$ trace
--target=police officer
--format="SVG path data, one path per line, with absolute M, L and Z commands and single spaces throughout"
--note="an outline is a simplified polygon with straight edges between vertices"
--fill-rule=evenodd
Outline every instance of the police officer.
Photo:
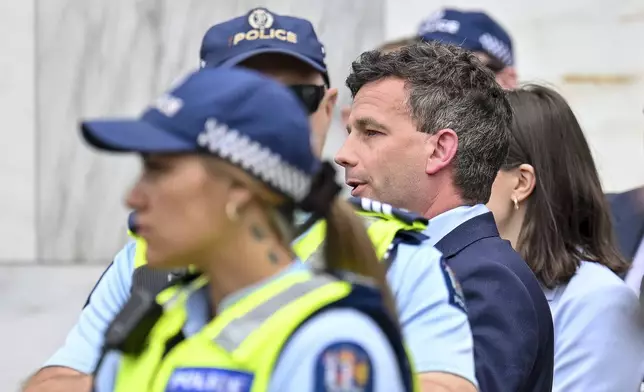
M 337 198 L 340 189 L 331 164 L 320 166 L 311 152 L 308 119 L 299 102 L 284 86 L 257 73 L 240 69 L 206 68 L 191 74 L 182 84 L 164 95 L 137 120 L 97 120 L 82 123 L 84 138 L 98 149 L 141 153 L 145 169 L 127 198 L 128 206 L 135 210 L 139 235 L 146 240 L 148 265 L 159 269 L 195 265 L 200 272 L 160 294 L 158 302 L 164 307 L 151 323 L 146 318 L 156 302 L 146 300 L 146 292 L 136 292 L 106 333 L 106 348 L 119 350 L 123 355 L 112 385 L 97 384 L 98 391 L 218 390 L 301 391 L 327 390 L 412 391 L 414 379 L 395 321 L 395 305 L 387 286 L 385 273 L 360 222 L 346 202 Z M 293 231 L 291 208 L 299 208 L 326 217 L 328 246 L 321 269 L 306 271 L 302 264 L 294 264 L 290 247 Z M 140 336 L 147 336 L 147 344 L 141 344 Z
M 502 26 L 486 13 L 478 11 L 464 11 L 447 8 L 436 12 L 422 22 L 418 31 L 419 38 L 424 41 L 435 41 L 457 45 L 474 53 L 484 65 L 495 73 L 497 84 L 506 89 L 515 89 L 518 84 L 518 78 L 514 62 L 514 55 L 511 37 Z
M 391 52 L 420 40 L 429 42 L 434 41 L 457 45 L 472 52 L 487 68 L 494 72 L 498 84 L 505 89 L 515 89 L 518 85 L 518 76 L 516 70 L 512 39 L 508 32 L 497 22 L 486 13 L 478 11 L 466 11 L 447 8 L 436 11 L 420 23 L 416 38 L 406 38 L 384 43 L 377 49 L 385 53 Z M 342 121 L 346 126 L 350 115 L 351 107 L 344 107 L 342 111 Z
M 365 200 L 353 200 L 355 207 L 368 223 L 370 236 L 376 247 L 378 256 L 388 263 L 387 277 L 396 299 L 400 324 L 416 369 L 428 389 L 438 384 L 457 391 L 473 391 L 476 383 L 472 352 L 472 339 L 459 287 L 449 270 L 440 260 L 441 254 L 428 244 L 425 236 L 420 233 L 428 221 L 417 215 L 398 210 L 384 204 Z M 265 9 L 255 9 L 241 17 L 213 26 L 204 37 L 201 53 L 202 63 L 209 67 L 240 65 L 258 70 L 290 86 L 309 110 L 312 133 L 326 136 L 334 108 L 337 91 L 327 86 L 328 79 L 322 47 L 309 21 L 298 18 L 274 14 Z M 128 299 L 133 286 L 150 283 L 149 273 L 145 273 L 145 241 L 131 241 L 119 252 L 92 292 L 78 322 L 70 332 L 65 343 L 30 382 L 34 392 L 56 387 L 71 391 L 87 390 L 98 357 L 107 325 Z M 323 224 L 318 224 L 297 241 L 294 248 L 302 260 L 314 260 L 324 238 Z M 255 30 L 256 19 L 264 20 L 264 35 L 249 32 Z M 297 36 L 296 44 L 284 39 L 287 35 L 276 30 L 290 31 Z M 228 38 L 238 36 L 237 45 L 229 45 Z M 322 148 L 313 142 L 314 149 L 319 153 Z M 304 93 L 308 90 L 320 92 L 316 94 Z M 270 28 L 266 28 L 266 20 L 270 20 Z M 168 280 L 166 272 L 163 276 L 166 284 Z
M 326 49 L 318 39 L 315 30 L 309 21 L 295 17 L 275 14 L 264 8 L 256 8 L 244 15 L 213 26 L 204 35 L 200 51 L 201 65 L 210 67 L 231 66 L 242 66 L 257 70 L 272 77 L 289 86 L 293 93 L 299 97 L 309 112 L 312 131 L 312 145 L 315 154 L 321 155 L 332 118 L 338 95 L 338 89 L 331 87 L 325 59 Z

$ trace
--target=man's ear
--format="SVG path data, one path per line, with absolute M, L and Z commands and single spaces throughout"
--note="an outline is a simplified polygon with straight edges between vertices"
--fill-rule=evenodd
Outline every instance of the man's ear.
M 331 117 L 336 106 L 338 97 L 338 88 L 332 88 L 327 90 L 323 99 L 321 103 L 323 106 L 327 116 Z
M 345 128 L 348 124 L 351 111 L 351 106 L 346 106 L 341 109 L 341 118 L 342 124 Z
M 507 90 L 512 90 L 518 88 L 518 78 L 516 70 L 514 67 L 506 67 L 496 74 L 496 79 L 501 87 Z
M 456 154 L 458 147 L 458 137 L 455 131 L 451 129 L 443 129 L 430 136 L 427 142 L 428 156 L 425 169 L 427 174 L 432 175 L 437 173 L 452 162 Z

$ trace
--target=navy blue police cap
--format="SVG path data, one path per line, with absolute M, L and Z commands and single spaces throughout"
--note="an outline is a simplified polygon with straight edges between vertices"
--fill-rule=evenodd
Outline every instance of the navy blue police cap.
M 202 67 L 235 66 L 256 55 L 267 53 L 282 54 L 296 58 L 323 74 L 327 87 L 330 83 L 325 58 L 326 54 L 324 46 L 319 40 L 312 24 L 307 20 L 295 17 L 276 14 L 265 8 L 255 8 L 244 15 L 213 26 L 208 30 L 203 38 L 200 53 Z
M 500 25 L 484 12 L 469 12 L 452 9 L 444 9 L 435 13 L 422 22 L 418 31 L 418 36 L 425 41 L 436 41 L 458 45 L 468 50 L 483 52 L 499 60 L 506 66 L 514 66 L 514 57 L 511 37 Z
M 121 152 L 160 153 L 195 153 L 210 154 L 225 160 L 237 166 L 295 202 L 300 202 L 308 195 L 313 177 L 321 166 L 310 148 L 310 133 L 308 116 L 298 99 L 284 86 L 254 71 L 238 68 L 203 68 L 187 76 L 178 86 L 163 94 L 137 119 L 100 119 L 81 122 L 81 131 L 86 142 L 99 149 Z

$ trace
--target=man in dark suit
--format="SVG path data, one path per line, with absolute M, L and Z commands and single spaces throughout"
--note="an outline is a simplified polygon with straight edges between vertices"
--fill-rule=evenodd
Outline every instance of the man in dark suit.
M 614 194 L 606 194 L 610 204 L 613 217 L 614 230 L 621 252 L 631 263 L 631 269 L 624 277 L 626 284 L 639 294 L 644 273 L 644 243 L 643 239 L 644 235 L 644 187 L 640 187 L 622 193 Z
M 474 339 L 476 375 L 480 390 L 485 392 L 524 391 L 551 391 L 553 370 L 553 326 L 549 306 L 540 286 L 529 268 L 508 242 L 500 239 L 493 216 L 486 207 L 496 175 L 508 152 L 511 109 L 501 87 L 495 82 L 494 75 L 474 56 L 457 47 L 434 42 L 413 44 L 387 54 L 377 51 L 365 52 L 354 63 L 346 83 L 354 98 L 347 126 L 348 136 L 335 161 L 346 168 L 346 182 L 352 189 L 352 195 L 367 197 L 421 213 L 430 220 L 428 235 L 444 256 L 462 286 Z

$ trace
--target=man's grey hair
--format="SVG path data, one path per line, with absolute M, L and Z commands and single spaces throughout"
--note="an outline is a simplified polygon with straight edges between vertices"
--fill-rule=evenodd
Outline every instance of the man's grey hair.
M 433 134 L 442 129 L 453 129 L 458 136 L 458 147 L 455 159 L 454 183 L 460 189 L 462 197 L 467 204 L 487 203 L 490 197 L 492 184 L 508 153 L 512 111 L 504 90 L 496 83 L 494 74 L 489 70 L 472 54 L 456 46 L 432 42 L 417 42 L 386 54 L 378 50 L 365 52 L 353 63 L 346 84 L 354 98 L 361 88 L 369 83 L 392 77 L 404 80 L 407 94 L 406 104 L 412 119 L 417 126 L 418 131 Z

